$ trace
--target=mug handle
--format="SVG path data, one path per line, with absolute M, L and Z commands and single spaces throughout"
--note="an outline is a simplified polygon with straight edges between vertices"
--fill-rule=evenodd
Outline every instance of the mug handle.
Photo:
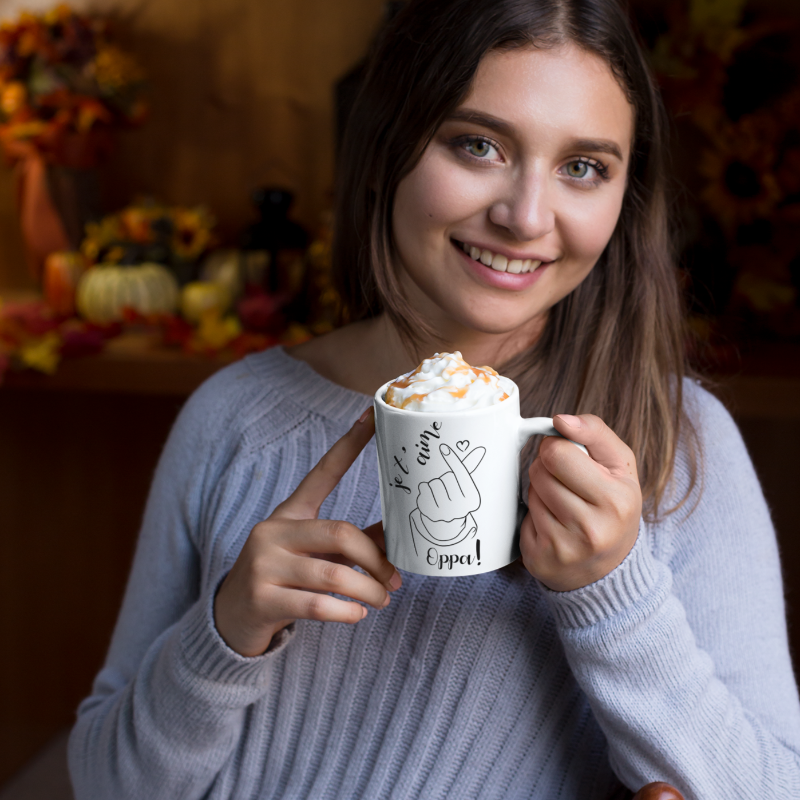
M 523 448 L 531 436 L 536 435 L 557 436 L 565 439 L 562 434 L 557 431 L 553 425 L 553 419 L 546 417 L 539 417 L 535 418 L 521 418 L 519 428 L 519 450 Z M 585 446 L 568 439 L 587 455 L 589 455 Z

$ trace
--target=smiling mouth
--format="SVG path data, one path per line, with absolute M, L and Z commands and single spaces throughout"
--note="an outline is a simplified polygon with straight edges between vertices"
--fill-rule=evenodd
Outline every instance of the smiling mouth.
M 509 260 L 505 255 L 494 253 L 487 249 L 481 249 L 453 239 L 453 243 L 474 260 L 496 271 L 517 274 L 533 272 L 544 262 L 538 260 L 526 259 L 522 260 L 518 259 Z

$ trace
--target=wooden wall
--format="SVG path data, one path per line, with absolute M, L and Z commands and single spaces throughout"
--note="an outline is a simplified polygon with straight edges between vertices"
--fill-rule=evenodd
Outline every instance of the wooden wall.
M 106 12 L 116 18 L 121 41 L 140 61 L 150 76 L 151 118 L 143 128 L 120 134 L 117 150 L 102 170 L 106 207 L 112 211 L 138 193 L 149 193 L 175 204 L 207 203 L 218 217 L 223 234 L 233 235 L 254 217 L 248 197 L 255 186 L 278 183 L 296 191 L 295 216 L 312 228 L 329 201 L 333 176 L 333 83 L 361 58 L 382 18 L 382 0 L 76 0 L 72 7 Z M 128 570 L 131 552 L 153 466 L 181 400 L 137 396 L 19 392 L 4 388 L 0 394 L 0 621 L 5 659 L 0 660 L 0 785 L 58 730 L 73 721 L 76 706 L 102 662 Z M 0 166 L 0 290 L 35 288 L 26 271 L 14 208 L 12 172 Z M 55 0 L 0 0 L 0 20 L 14 17 L 20 8 L 48 8 Z
M 255 186 L 278 183 L 294 190 L 297 197 L 295 217 L 313 229 L 330 198 L 333 174 L 333 83 L 361 58 L 382 18 L 383 0 L 114 0 L 76 1 L 74 8 L 100 10 L 117 18 L 120 41 L 139 59 L 150 77 L 152 116 L 143 128 L 120 134 L 116 151 L 102 171 L 105 203 L 110 210 L 122 206 L 136 193 L 149 193 L 176 204 L 208 204 L 218 217 L 223 234 L 231 235 L 254 218 L 248 195 Z M 0 167 L 0 288 L 32 288 L 24 268 L 12 199 L 12 179 L 8 170 Z M 34 8 L 52 5 L 42 0 L 0 0 L 0 20 L 15 15 L 19 7 Z

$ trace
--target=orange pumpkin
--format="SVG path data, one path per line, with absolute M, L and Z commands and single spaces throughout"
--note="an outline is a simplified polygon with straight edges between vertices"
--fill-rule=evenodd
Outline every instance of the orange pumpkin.
M 87 261 L 80 252 L 55 252 L 47 256 L 44 267 L 44 280 L 43 285 L 45 300 L 52 310 L 59 316 L 72 316 L 75 312 L 75 299 L 78 282 L 88 266 Z

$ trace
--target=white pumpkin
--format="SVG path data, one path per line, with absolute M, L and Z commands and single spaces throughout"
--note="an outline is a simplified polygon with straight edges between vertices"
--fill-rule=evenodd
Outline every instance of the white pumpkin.
M 174 313 L 179 306 L 180 290 L 174 275 L 165 267 L 154 262 L 135 266 L 99 265 L 85 271 L 78 285 L 76 301 L 77 309 L 85 319 L 98 324 L 108 323 L 122 320 L 123 308 L 131 308 L 143 315 Z

